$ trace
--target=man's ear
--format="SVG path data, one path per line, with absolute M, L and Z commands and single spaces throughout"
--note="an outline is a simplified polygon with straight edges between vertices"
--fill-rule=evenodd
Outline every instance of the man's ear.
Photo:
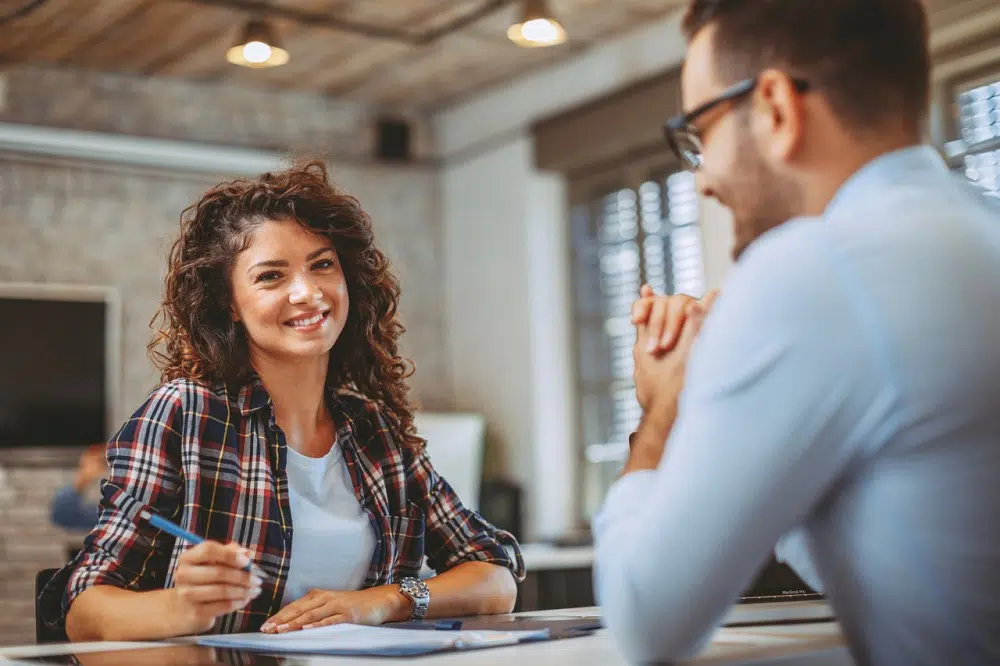
M 762 131 L 771 136 L 770 145 L 771 157 L 779 162 L 784 162 L 796 151 L 801 141 L 804 110 L 801 97 L 792 80 L 787 74 L 779 70 L 769 69 L 759 75 L 756 95 L 758 108 L 765 112 L 757 117 L 763 119 Z

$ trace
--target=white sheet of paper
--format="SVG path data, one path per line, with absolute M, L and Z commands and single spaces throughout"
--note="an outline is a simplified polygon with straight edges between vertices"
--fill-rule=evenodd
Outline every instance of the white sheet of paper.
M 545 637 L 546 631 L 483 631 L 404 629 L 346 624 L 340 624 L 280 634 L 247 633 L 239 634 L 204 636 L 197 639 L 198 644 L 216 647 L 273 652 L 285 652 L 357 654 L 370 654 L 375 652 L 404 651 L 430 651 L 450 649 L 479 648 L 514 644 L 522 640 Z

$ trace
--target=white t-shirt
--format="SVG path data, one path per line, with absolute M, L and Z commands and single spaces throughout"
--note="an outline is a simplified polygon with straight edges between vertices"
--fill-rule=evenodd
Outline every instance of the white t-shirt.
M 334 590 L 356 590 L 361 588 L 368 572 L 375 547 L 375 535 L 367 513 L 356 498 L 340 446 L 336 443 L 323 458 L 309 458 L 288 447 L 286 472 L 288 477 L 290 506 L 294 528 L 288 578 L 283 595 L 282 606 L 300 598 L 314 588 Z

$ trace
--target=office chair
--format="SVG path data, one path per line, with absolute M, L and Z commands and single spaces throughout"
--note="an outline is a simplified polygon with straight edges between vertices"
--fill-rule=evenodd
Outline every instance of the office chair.
M 414 423 L 418 435 L 427 440 L 427 452 L 436 471 L 447 480 L 467 508 L 477 511 L 480 507 L 480 495 L 485 442 L 485 420 L 481 415 L 469 413 L 418 412 L 414 416 Z
M 42 607 L 40 604 L 40 594 L 46 585 L 60 569 L 55 568 L 40 570 L 36 575 L 35 590 L 35 621 L 36 643 L 41 644 L 45 643 L 64 642 L 68 641 L 65 631 L 61 628 L 54 629 L 47 626 L 42 622 L 41 615 Z M 60 597 L 55 597 L 54 603 L 61 603 Z

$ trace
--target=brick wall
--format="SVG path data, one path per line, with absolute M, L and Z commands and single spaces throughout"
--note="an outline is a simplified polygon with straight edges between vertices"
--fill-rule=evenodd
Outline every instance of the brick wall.
M 408 330 L 401 345 L 418 367 L 413 381 L 416 397 L 429 409 L 447 409 L 450 398 L 446 358 L 440 342 L 444 338 L 439 175 L 427 167 L 391 167 L 355 158 L 368 150 L 367 117 L 353 106 L 306 93 L 282 94 L 168 81 L 23 68 L 1 75 L 0 120 L 108 132 L 253 146 L 324 155 L 347 155 L 349 159 L 330 159 L 334 181 L 358 197 L 372 217 L 379 242 L 392 261 L 403 286 L 401 313 Z M 118 286 L 123 298 L 122 398 L 116 409 L 118 423 L 129 415 L 156 382 L 156 375 L 145 355 L 149 321 L 159 300 L 166 249 L 176 232 L 179 212 L 218 179 L 195 173 L 161 172 L 69 161 L 40 160 L 0 153 L 0 281 L 31 281 Z M 0 466 L 0 645 L 33 642 L 33 581 L 36 570 L 61 564 L 67 546 L 80 539 L 48 525 L 48 506 L 54 491 L 70 480 L 70 469 Z
M 14 467 L 5 469 L 0 467 L 0 581 L 0 603 L 4 611 L 0 615 L 0 645 L 34 643 L 34 575 L 41 569 L 60 566 L 65 560 L 68 549 L 82 543 L 83 534 L 67 531 L 49 524 L 49 502 L 56 490 L 72 481 L 72 470 Z

